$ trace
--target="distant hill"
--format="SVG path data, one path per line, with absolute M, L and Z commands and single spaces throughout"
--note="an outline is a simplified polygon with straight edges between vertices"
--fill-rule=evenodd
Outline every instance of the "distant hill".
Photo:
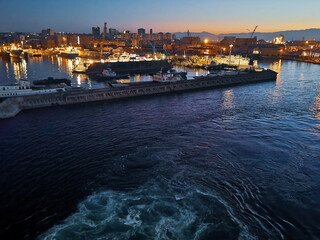
M 296 30 L 284 31 L 265 33 L 257 32 L 253 35 L 255 36 L 259 39 L 263 39 L 267 41 L 271 41 L 274 37 L 281 35 L 280 34 L 284 35 L 284 37 L 286 41 L 297 40 L 320 40 L 320 29 L 308 29 L 304 30 Z M 191 37 L 192 36 L 198 36 L 202 39 L 207 38 L 211 40 L 221 40 L 226 36 L 234 36 L 240 38 L 246 38 L 250 37 L 251 33 L 239 33 L 221 34 L 217 35 L 207 32 L 190 32 Z M 183 37 L 187 36 L 187 32 L 179 32 L 175 33 L 176 34 L 176 38 L 180 39 Z
M 217 35 L 207 32 L 203 31 L 205 32 L 190 32 L 190 36 L 196 37 L 200 37 L 202 39 L 209 38 L 207 39 L 214 40 L 219 40 L 219 39 L 218 35 Z M 187 32 L 177 32 L 172 34 L 175 34 L 177 39 L 180 39 L 187 36 Z

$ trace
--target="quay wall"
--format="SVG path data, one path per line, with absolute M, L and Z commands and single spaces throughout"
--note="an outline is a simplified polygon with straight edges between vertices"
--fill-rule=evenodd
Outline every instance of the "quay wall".
M 189 80 L 173 82 L 166 82 L 162 83 L 156 82 L 142 83 L 132 84 L 128 86 L 112 87 L 105 89 L 83 90 L 82 89 L 70 90 L 66 92 L 42 95 L 25 96 L 5 99 L 0 105 L 0 119 L 13 117 L 21 111 L 21 110 L 72 104 L 76 104 L 89 102 L 100 101 L 133 97 L 159 94 L 163 93 L 184 91 L 202 89 L 214 88 L 242 84 L 246 84 L 259 82 L 276 80 L 277 73 L 270 70 L 265 71 L 245 74 L 233 75 L 231 76 L 199 77 L 193 80 Z

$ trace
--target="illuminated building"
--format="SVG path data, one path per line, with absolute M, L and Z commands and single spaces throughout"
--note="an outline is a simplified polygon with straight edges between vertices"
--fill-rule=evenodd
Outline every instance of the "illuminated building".
M 284 37 L 283 35 L 279 35 L 279 36 L 274 38 L 273 40 L 273 44 L 285 44 Z

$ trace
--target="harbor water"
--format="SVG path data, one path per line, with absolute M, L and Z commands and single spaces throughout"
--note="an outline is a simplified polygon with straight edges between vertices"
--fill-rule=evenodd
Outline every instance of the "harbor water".
M 0 239 L 320 239 L 320 132 L 320 66 L 308 63 L 281 60 L 260 63 L 261 67 L 271 68 L 279 73 L 277 81 L 223 88 L 138 98 L 23 111 L 14 118 L 0 121 Z M 73 79 L 73 85 L 94 88 L 104 86 L 104 82 L 96 82 L 87 75 L 72 75 L 72 61 L 53 57 L 44 57 L 16 63 L 0 62 L 0 85 L 11 83 L 22 77 L 32 81 L 49 77 Z M 131 76 L 130 81 L 150 81 L 150 76 Z M 189 75 L 198 75 L 204 72 L 189 71 Z

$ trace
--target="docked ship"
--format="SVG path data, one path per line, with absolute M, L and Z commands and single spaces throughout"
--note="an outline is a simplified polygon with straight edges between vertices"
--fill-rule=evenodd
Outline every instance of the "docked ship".
M 78 62 L 74 67 L 73 71 L 78 73 L 99 74 L 104 70 L 109 68 L 113 71 L 118 74 L 125 74 L 158 73 L 161 69 L 166 72 L 172 68 L 172 64 L 168 60 L 162 59 L 161 60 L 142 57 L 135 54 L 127 54 L 125 53 L 117 57 L 113 56 L 108 59 L 97 61 L 92 60 L 84 62 Z
M 34 87 L 36 86 L 31 87 L 30 82 L 26 80 L 19 80 L 19 83 L 14 85 L 10 85 L 0 86 L 0 99 L 13 98 L 13 97 L 28 96 L 46 94 L 58 93 L 66 90 L 65 89 L 64 87 Z
M 212 61 L 210 65 L 221 65 L 223 64 L 231 66 L 236 66 L 240 69 L 250 68 L 253 67 L 257 68 L 258 66 L 258 62 L 255 60 L 251 60 L 251 59 L 247 57 L 243 57 L 240 55 L 231 55 L 227 56 L 223 55 L 218 55 L 213 58 L 212 57 Z
M 68 48 L 68 49 L 61 51 L 58 55 L 63 58 L 74 59 L 78 57 L 79 55 L 79 51 L 73 48 Z
M 167 71 L 171 69 L 172 65 L 166 60 L 154 60 L 150 61 L 138 61 L 118 62 L 96 63 L 89 66 L 86 72 L 88 73 L 97 72 L 101 72 L 103 69 L 110 68 L 115 72 L 118 74 L 123 73 L 133 74 L 150 73 L 156 73 L 160 71 L 162 69 L 163 71 Z

